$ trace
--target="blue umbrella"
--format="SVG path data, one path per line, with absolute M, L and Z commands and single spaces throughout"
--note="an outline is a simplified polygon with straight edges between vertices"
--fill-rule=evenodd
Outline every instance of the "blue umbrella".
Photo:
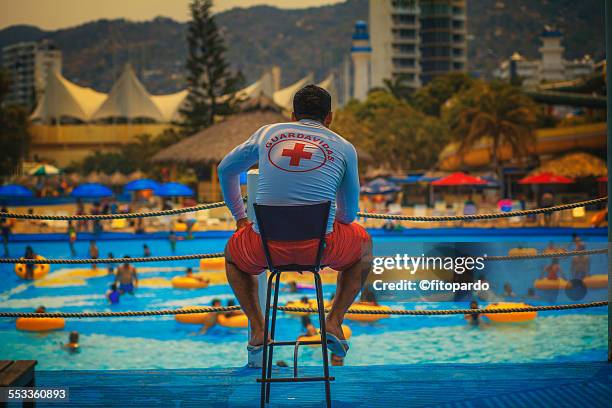
M 8 198 L 15 197 L 33 197 L 33 193 L 27 188 L 21 185 L 13 184 L 8 185 L 0 186 L 0 197 Z
M 134 180 L 128 183 L 124 186 L 124 190 L 127 191 L 151 190 L 154 190 L 160 187 L 159 183 L 153 180 L 144 178 L 145 179 L 140 179 Z
M 394 183 L 403 184 L 415 184 L 420 181 L 421 181 L 422 175 L 423 174 L 412 174 L 404 177 L 390 177 L 389 180 L 390 181 Z
M 78 198 L 99 198 L 112 196 L 113 192 L 107 187 L 103 185 L 95 183 L 86 183 L 78 186 L 72 191 L 71 196 Z
M 371 195 L 396 193 L 402 190 L 395 184 L 385 179 L 381 178 L 377 178 L 362 186 L 360 190 L 362 194 Z
M 174 182 L 170 182 L 162 185 L 154 190 L 156 195 L 163 197 L 177 197 L 194 196 L 195 194 L 193 190 L 189 187 L 183 184 Z

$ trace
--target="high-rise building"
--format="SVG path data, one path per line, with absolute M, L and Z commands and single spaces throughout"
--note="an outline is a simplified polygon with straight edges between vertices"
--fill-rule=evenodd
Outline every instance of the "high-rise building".
M 383 86 L 385 79 L 401 80 L 403 85 L 415 89 L 428 82 L 434 77 L 449 72 L 466 71 L 467 65 L 466 0 L 370 0 L 369 5 L 370 32 L 372 51 L 372 61 L 371 86 L 376 87 Z
M 22 42 L 7 46 L 2 49 L 2 66 L 4 70 L 8 72 L 10 83 L 10 89 L 5 101 L 8 104 L 18 104 L 30 109 L 34 106 L 38 98 L 45 88 L 47 73 L 51 70 L 57 70 L 61 72 L 62 60 L 62 55 L 60 50 L 49 40 L 44 40 L 37 42 Z
M 467 38 L 466 15 L 466 0 L 420 0 L 420 29 L 421 51 L 421 81 L 424 85 L 436 76 L 450 72 L 464 72 L 467 67 Z

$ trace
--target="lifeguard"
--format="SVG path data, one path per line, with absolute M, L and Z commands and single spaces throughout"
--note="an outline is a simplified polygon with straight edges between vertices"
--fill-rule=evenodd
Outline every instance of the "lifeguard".
M 339 271 L 335 299 L 326 321 L 330 351 L 343 357 L 348 349 L 341 327 L 345 314 L 363 285 L 371 269 L 372 257 L 371 239 L 364 228 L 354 222 L 358 208 L 359 186 L 357 155 L 353 145 L 328 128 L 332 120 L 330 95 L 323 89 L 314 85 L 308 85 L 297 92 L 293 101 L 293 122 L 265 125 L 227 155 L 217 168 L 225 201 L 237 222 L 237 230 L 229 240 L 225 250 L 227 279 L 251 324 L 250 351 L 262 350 L 264 322 L 258 299 L 256 275 L 264 271 L 267 265 L 257 226 L 248 221 L 240 190 L 239 175 L 257 163 L 259 167 L 259 179 L 256 202 L 265 205 L 300 205 L 332 201 L 328 222 L 323 264 Z M 294 242 L 269 242 L 273 262 L 278 265 L 311 263 L 317 248 L 317 240 Z

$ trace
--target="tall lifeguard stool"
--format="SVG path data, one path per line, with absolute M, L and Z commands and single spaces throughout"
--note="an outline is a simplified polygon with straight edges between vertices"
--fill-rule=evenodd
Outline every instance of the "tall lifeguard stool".
M 268 278 L 266 301 L 263 352 L 262 378 L 256 380 L 261 383 L 261 408 L 270 401 L 270 385 L 274 382 L 304 382 L 321 381 L 325 382 L 326 402 L 327 408 L 331 407 L 331 399 L 330 382 L 335 379 L 329 375 L 329 367 L 325 321 L 325 315 L 322 284 L 319 272 L 322 267 L 321 263 L 331 202 L 327 201 L 317 204 L 293 206 L 277 206 L 253 204 L 255 214 L 270 274 Z M 305 272 L 311 272 L 314 276 L 321 336 L 321 340 L 305 341 L 275 341 L 275 331 L 281 273 L 290 271 Z M 288 265 L 274 265 L 268 246 L 269 241 L 303 241 L 305 240 L 318 240 L 318 249 L 312 263 L 305 265 L 292 264 Z M 303 345 L 312 345 L 320 344 L 323 362 L 323 377 L 298 377 L 297 362 L 298 346 Z M 272 364 L 273 354 L 275 346 L 294 346 L 294 377 L 272 378 Z M 273 303 L 271 305 L 272 290 L 274 286 L 274 293 Z M 270 320 L 270 310 L 272 315 Z

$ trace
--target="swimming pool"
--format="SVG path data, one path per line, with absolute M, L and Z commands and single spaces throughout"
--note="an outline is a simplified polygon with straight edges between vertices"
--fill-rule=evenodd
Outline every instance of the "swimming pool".
M 345 364 L 354 365 L 426 363 L 534 362 L 541 361 L 605 360 L 607 347 L 607 308 L 542 313 L 532 322 L 524 324 L 489 324 L 469 328 L 461 315 L 423 317 L 393 316 L 374 323 L 344 322 L 352 329 L 351 350 Z M 217 326 L 204 335 L 197 335 L 198 326 L 178 324 L 172 316 L 154 317 L 94 319 L 67 319 L 65 330 L 41 334 L 16 331 L 14 319 L 0 319 L 0 343 L 4 359 L 37 359 L 42 370 L 97 369 L 195 368 L 242 366 L 245 362 L 246 329 L 233 329 Z M 30 311 L 43 304 L 50 311 L 69 312 L 147 310 L 209 304 L 214 297 L 227 301 L 233 297 L 227 283 L 196 290 L 180 290 L 167 287 L 140 287 L 134 296 L 123 296 L 119 305 L 110 307 L 103 295 L 113 279 L 113 275 L 92 274 L 81 266 L 54 265 L 47 279 L 65 280 L 58 286 L 40 286 L 41 281 L 23 283 L 15 275 L 12 265 L 0 265 L 0 309 L 7 311 Z M 424 242 L 485 242 L 490 255 L 505 255 L 511 247 L 526 246 L 542 250 L 550 240 L 561 246 L 570 243 L 571 230 L 530 231 L 522 230 L 469 233 L 464 230 L 439 230 L 434 233 L 419 231 L 396 234 L 374 234 L 375 256 L 399 254 L 409 245 L 418 245 Z M 538 260 L 520 264 L 516 261 L 499 263 L 487 277 L 494 293 L 500 293 L 505 282 L 510 281 L 520 302 L 548 260 Z M 124 255 L 141 256 L 143 243 L 147 243 L 154 255 L 170 254 L 170 246 L 166 240 L 150 236 L 133 239 L 105 239 L 98 241 L 101 258 L 112 252 L 116 258 Z M 37 252 L 46 257 L 69 258 L 69 248 L 65 241 L 41 240 L 35 241 L 23 236 L 9 246 L 13 255 L 21 255 L 29 241 Z M 187 266 L 198 267 L 198 261 L 137 264 L 141 279 L 158 278 L 169 279 L 184 272 Z M 221 251 L 227 239 L 227 233 L 178 242 L 177 254 Z M 467 307 L 467 302 L 415 302 L 395 301 L 384 304 L 401 309 L 439 309 Z M 302 331 L 299 317 L 281 313 L 278 323 L 278 338 L 294 339 Z M 59 347 L 73 329 L 81 334 L 81 352 L 69 355 Z M 582 234 L 589 249 L 606 248 L 606 237 L 598 231 Z M 303 346 L 300 352 L 300 364 L 316 364 L 319 358 L 318 350 Z M 571 303 L 575 301 L 561 291 L 554 299 L 531 298 L 529 304 Z M 606 273 L 607 257 L 591 256 L 591 273 Z M 276 360 L 292 361 L 292 350 L 282 348 L 274 354 Z M 606 291 L 590 291 L 582 301 L 602 300 Z M 87 257 L 88 241 L 77 242 L 77 257 Z M 281 303 L 300 298 L 303 294 L 281 293 Z M 334 285 L 324 285 L 326 298 L 335 290 Z M 561 259 L 562 270 L 569 270 L 569 259 Z

